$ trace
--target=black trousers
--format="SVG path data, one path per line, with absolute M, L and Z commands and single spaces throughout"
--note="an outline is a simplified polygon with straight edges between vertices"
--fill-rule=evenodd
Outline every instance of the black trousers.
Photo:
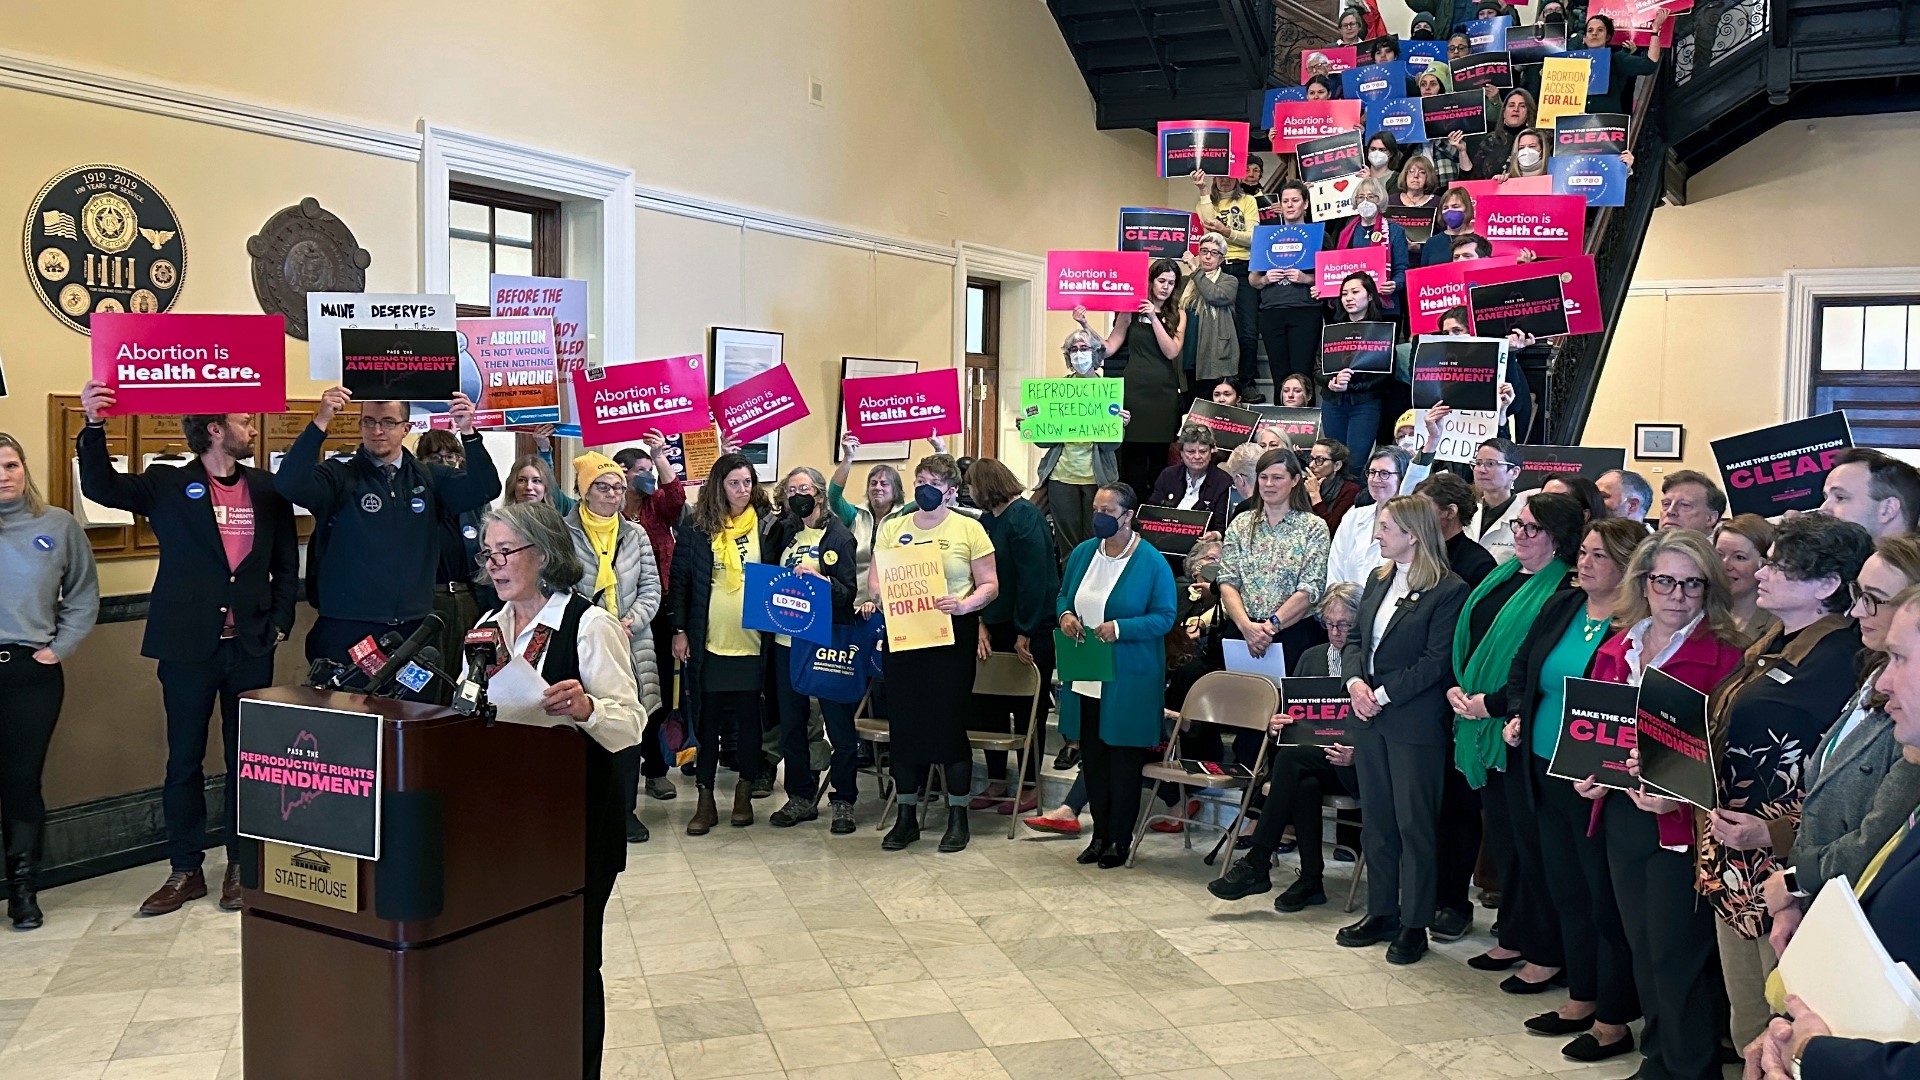
M 1034 715 L 1034 704 L 1038 700 L 1038 715 L 1043 726 L 1050 703 L 1049 695 L 1055 663 L 1054 641 L 1050 631 L 1044 630 L 1030 639 L 1029 648 L 1040 674 L 1039 689 L 1034 698 L 977 696 L 978 716 L 975 722 L 979 731 L 1025 734 Z M 1011 623 L 985 623 L 992 649 L 998 652 L 1013 652 L 1018 633 Z M 1008 754 L 1003 751 L 983 751 L 989 781 L 1005 781 L 1007 772 Z M 1044 749 L 1043 735 L 1037 739 L 1026 763 L 1024 782 L 1038 784 L 1039 758 Z
M 762 694 L 756 690 L 699 690 L 699 729 L 697 736 L 701 744 L 696 760 L 696 784 L 705 788 L 714 788 L 722 732 L 735 733 L 734 745 L 739 776 L 741 780 L 752 780 L 757 774 L 762 734 Z
M 1399 918 L 1405 928 L 1424 928 L 1432 921 L 1437 885 L 1437 826 L 1446 774 L 1451 771 L 1450 748 L 1444 745 L 1416 745 L 1384 737 L 1364 724 L 1354 732 L 1354 759 L 1366 823 L 1361 835 L 1367 864 L 1369 916 Z
M 199 662 L 158 661 L 157 668 L 166 715 L 167 758 L 162 804 L 170 865 L 174 871 L 192 871 L 202 867 L 207 844 L 204 763 L 209 735 L 209 717 L 218 701 L 222 745 L 227 777 L 225 802 L 227 830 L 226 853 L 230 864 L 238 859 L 240 841 L 234 829 L 237 791 L 236 743 L 241 694 L 272 685 L 275 653 L 271 650 L 257 656 L 244 656 L 233 640 L 221 640 L 210 660 Z
M 1631 956 L 1634 980 L 1646 1021 L 1640 1044 L 1644 1060 L 1637 1075 L 1647 1080 L 1720 1080 L 1719 1042 L 1728 1025 L 1728 1005 L 1718 962 L 1715 922 L 1711 907 L 1695 893 L 1692 853 L 1660 848 L 1656 817 L 1637 808 L 1623 792 L 1608 794 L 1603 808 L 1602 835 L 1615 900 Z
M 811 804 L 818 796 L 818 780 L 813 770 L 809 738 L 812 699 L 794 689 L 790 676 L 791 648 L 775 644 L 772 649 L 772 664 L 782 757 L 786 764 L 783 787 L 788 798 Z M 857 735 L 853 720 L 857 705 L 820 699 L 820 706 L 830 748 L 828 778 L 831 790 L 831 802 L 852 805 L 857 801 Z
M 1111 746 L 1100 737 L 1100 699 L 1078 695 L 1080 708 L 1080 744 L 1082 755 L 1082 774 L 1086 781 L 1089 800 L 1088 808 L 1093 818 L 1093 842 L 1128 846 L 1139 814 L 1142 792 L 1142 768 L 1154 755 L 1151 747 Z
M 324 657 L 342 663 L 351 663 L 349 649 L 364 638 L 370 637 L 377 641 L 388 633 L 398 633 L 404 638 L 412 635 L 423 620 L 419 619 L 396 623 L 350 620 L 321 615 L 316 620 L 304 641 L 305 657 L 309 662 Z
M 64 674 L 62 664 L 43 665 L 33 659 L 34 647 L 10 644 L 0 646 L 0 823 L 4 823 L 5 850 L 9 856 L 36 856 L 46 813 L 42 790 L 43 765 L 64 698 Z
M 1469 894 L 1484 835 L 1481 793 L 1470 787 L 1462 773 L 1449 762 L 1445 770 L 1437 831 L 1436 907 L 1471 917 L 1473 908 Z
M 1294 827 L 1301 878 L 1319 880 L 1324 874 L 1324 854 L 1321 841 L 1324 796 L 1358 794 L 1357 780 L 1352 788 L 1341 778 L 1341 771 L 1328 762 L 1323 749 L 1315 746 L 1277 746 L 1270 757 L 1270 785 L 1253 834 L 1250 857 L 1260 866 L 1280 845 L 1285 827 L 1290 824 Z M 1343 823 L 1335 825 L 1339 835 L 1352 827 Z M 1342 835 L 1342 844 L 1350 842 Z
M 1260 336 L 1266 347 L 1268 370 L 1276 391 L 1275 400 L 1278 401 L 1278 388 L 1289 374 L 1302 374 L 1310 380 L 1314 377 L 1324 317 L 1319 306 L 1306 307 L 1274 307 L 1258 309 L 1258 323 Z
M 1633 978 L 1632 960 L 1614 896 L 1603 838 L 1587 835 L 1595 804 L 1576 793 L 1571 782 L 1547 775 L 1548 760 L 1528 753 L 1537 805 L 1536 820 L 1548 888 L 1564 946 L 1570 999 L 1595 1003 L 1598 1022 L 1625 1025 L 1641 1015 Z
M 1239 350 L 1237 381 L 1243 386 L 1251 386 L 1257 378 L 1258 344 L 1258 292 L 1248 285 L 1249 262 L 1237 259 L 1224 261 L 1221 268 L 1238 282 L 1233 313 Z
M 1499 946 L 1520 952 L 1529 963 L 1557 968 L 1565 965 L 1565 951 L 1546 884 L 1546 870 L 1541 851 L 1540 832 L 1534 821 L 1538 809 L 1533 804 L 1527 777 L 1512 770 L 1529 768 L 1521 758 L 1524 751 L 1515 748 L 1509 752 L 1508 771 L 1488 770 L 1486 787 L 1482 791 L 1486 817 L 1486 841 L 1493 857 L 1501 886 Z
M 1146 502 L 1160 473 L 1167 468 L 1170 443 L 1125 441 L 1120 444 L 1117 463 L 1121 480 L 1133 487 L 1139 502 Z

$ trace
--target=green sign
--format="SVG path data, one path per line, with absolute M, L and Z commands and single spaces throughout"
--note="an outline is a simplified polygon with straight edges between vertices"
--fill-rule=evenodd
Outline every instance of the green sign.
M 1021 432 L 1023 440 L 1034 443 L 1099 442 L 1120 442 L 1124 429 L 1120 415 L 1123 399 L 1123 380 L 1116 378 L 1041 378 L 1021 380 Z

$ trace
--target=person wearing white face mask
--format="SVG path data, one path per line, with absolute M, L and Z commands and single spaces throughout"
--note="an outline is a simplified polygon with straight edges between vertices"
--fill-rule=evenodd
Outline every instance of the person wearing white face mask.
M 1382 312 L 1388 315 L 1396 315 L 1402 310 L 1400 300 L 1404 290 L 1409 257 L 1409 246 L 1402 227 L 1382 217 L 1382 210 L 1388 203 L 1386 186 L 1379 180 L 1369 176 L 1357 185 L 1355 202 L 1358 213 L 1341 228 L 1332 247 L 1345 250 L 1380 245 L 1388 250 L 1388 275 L 1377 282 Z
M 1548 175 L 1547 160 L 1550 154 L 1552 139 L 1547 132 L 1537 128 L 1526 128 L 1515 137 L 1507 169 L 1502 179 Z
M 1051 514 L 1057 556 L 1063 558 L 1092 535 L 1092 500 L 1099 487 L 1119 481 L 1118 442 L 1037 443 L 1044 451 L 1036 473 L 1036 505 Z M 1098 336 L 1083 327 L 1070 335 L 1061 349 L 1070 378 L 1097 377 L 1106 347 Z M 1130 419 L 1131 413 L 1123 408 L 1120 415 L 1124 426 Z M 1016 429 L 1024 418 L 1015 418 Z

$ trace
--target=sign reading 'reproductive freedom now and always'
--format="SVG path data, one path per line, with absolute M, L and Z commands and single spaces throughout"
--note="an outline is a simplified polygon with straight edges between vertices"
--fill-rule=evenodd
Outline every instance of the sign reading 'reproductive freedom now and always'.
M 1021 437 L 1030 443 L 1119 442 L 1123 437 L 1123 380 L 1116 378 L 1046 378 L 1023 380 L 1021 384 Z

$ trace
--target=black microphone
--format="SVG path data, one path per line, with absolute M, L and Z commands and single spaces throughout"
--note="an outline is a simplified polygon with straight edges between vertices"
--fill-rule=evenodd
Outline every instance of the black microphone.
M 380 692 L 390 683 L 394 675 L 411 660 L 424 647 L 436 639 L 443 632 L 444 622 L 437 613 L 429 613 L 414 632 L 389 655 L 386 661 L 372 676 L 367 690 L 370 694 Z
M 463 641 L 463 652 L 466 665 L 470 670 L 466 678 L 458 682 L 453 707 L 455 711 L 467 715 L 482 714 L 490 726 L 492 722 L 492 711 L 486 699 L 491 669 L 504 662 L 505 642 L 502 632 L 496 624 L 482 623 L 468 632 Z

